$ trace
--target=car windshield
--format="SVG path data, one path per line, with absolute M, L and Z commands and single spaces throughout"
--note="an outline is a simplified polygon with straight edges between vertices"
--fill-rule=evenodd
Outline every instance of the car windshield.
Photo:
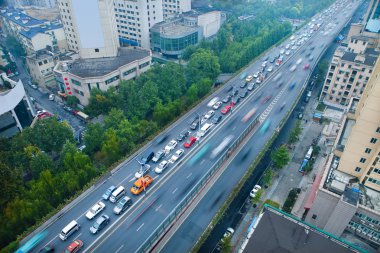
M 110 195 L 112 190 L 110 189 L 108 189 L 105 194 L 108 195 Z
M 118 203 L 117 206 L 120 210 L 123 206 L 125 202 L 122 201 Z
M 95 222 L 93 225 L 94 228 L 97 229 L 99 228 L 100 224 L 101 223 Z

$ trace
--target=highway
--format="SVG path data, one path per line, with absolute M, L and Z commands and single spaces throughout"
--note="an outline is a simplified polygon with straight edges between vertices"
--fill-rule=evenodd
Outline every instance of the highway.
M 111 176 L 99 184 L 80 201 L 53 223 L 46 228 L 48 235 L 36 250 L 47 244 L 52 244 L 57 252 L 62 252 L 70 242 L 77 238 L 84 242 L 84 251 L 90 247 L 96 252 L 135 252 L 149 236 L 181 201 L 186 194 L 215 162 L 221 154 L 211 160 L 210 154 L 223 140 L 227 136 L 232 136 L 235 140 L 248 125 L 240 120 L 253 108 L 257 109 L 255 116 L 261 115 L 260 120 L 264 125 L 268 124 L 269 128 L 266 132 L 258 133 L 250 140 L 248 152 L 249 159 L 242 159 L 243 154 L 238 154 L 214 187 L 205 197 L 206 204 L 196 211 L 200 222 L 207 220 L 214 215 L 218 205 L 212 205 L 216 199 L 229 193 L 235 184 L 241 177 L 251 161 L 260 151 L 291 107 L 301 90 L 302 86 L 310 73 L 308 69 L 304 70 L 305 63 L 313 66 L 321 53 L 336 36 L 336 34 L 347 21 L 360 2 L 355 0 L 354 5 L 347 14 L 343 9 L 339 9 L 338 13 L 333 15 L 334 21 L 325 19 L 321 28 L 312 34 L 311 38 L 304 43 L 289 55 L 284 57 L 284 63 L 278 67 L 274 68 L 273 73 L 257 88 L 232 109 L 232 113 L 224 116 L 222 122 L 214 126 L 209 133 L 190 149 L 185 149 L 185 156 L 158 176 L 153 170 L 149 173 L 154 179 L 153 183 L 147 190 L 146 195 L 143 193 L 136 197 L 131 194 L 129 190 L 135 180 L 134 175 L 140 165 L 133 159 L 128 160 Z M 133 206 L 121 216 L 114 215 L 112 210 L 115 205 L 105 200 L 106 208 L 102 213 L 108 215 L 111 220 L 110 224 L 97 235 L 90 234 L 89 229 L 94 221 L 89 221 L 85 216 L 86 212 L 98 201 L 110 185 L 122 185 L 126 188 L 127 194 L 134 202 Z M 166 131 L 158 137 L 167 136 L 166 140 L 159 144 L 154 140 L 135 157 L 139 158 L 153 151 L 156 152 L 164 147 L 171 139 L 175 139 L 179 133 L 185 129 L 189 129 L 189 121 L 196 113 L 203 114 L 210 110 L 207 106 L 208 100 L 176 122 Z M 164 251 L 169 252 L 187 252 L 198 237 L 193 236 L 192 240 L 185 240 L 175 243 L 170 241 Z M 76 220 L 81 226 L 80 230 L 72 235 L 64 243 L 58 236 L 61 230 L 72 220 Z M 222 99 L 227 93 L 227 87 L 232 84 L 241 92 L 240 86 L 244 81 L 237 76 L 210 98 L 217 96 Z M 262 59 L 247 68 L 244 72 L 253 74 L 261 69 Z M 271 59 L 279 54 L 280 48 L 271 49 L 263 58 L 267 56 Z M 181 141 L 174 150 L 163 159 L 168 160 L 178 148 L 183 148 Z M 293 72 L 289 70 L 301 57 L 302 61 Z M 271 80 L 281 72 L 278 82 Z M 194 226 L 194 230 L 198 236 L 201 230 Z M 307 56 L 308 52 L 314 58 L 310 61 Z M 291 40 L 287 40 L 281 46 L 285 47 Z M 283 81 L 282 87 L 278 87 L 279 81 Z M 285 103 L 283 110 L 278 109 Z M 154 168 L 156 164 L 149 163 Z M 179 232 L 180 237 L 185 236 Z M 349 8 L 346 4 L 343 8 Z

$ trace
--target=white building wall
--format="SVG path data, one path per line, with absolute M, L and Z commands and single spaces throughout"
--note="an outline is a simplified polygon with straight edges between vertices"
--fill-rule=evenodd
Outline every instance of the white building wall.
M 219 11 L 213 11 L 198 16 L 198 25 L 202 27 L 203 27 L 203 34 L 205 38 L 206 38 L 210 37 L 214 35 L 219 31 L 221 24 L 221 12 Z

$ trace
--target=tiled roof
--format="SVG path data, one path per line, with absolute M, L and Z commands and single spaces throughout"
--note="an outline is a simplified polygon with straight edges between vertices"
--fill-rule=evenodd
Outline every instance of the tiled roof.
M 61 24 L 48 24 L 46 25 L 45 25 L 37 27 L 33 27 L 27 30 L 21 31 L 20 32 L 21 35 L 29 39 L 33 38 L 36 35 L 40 33 L 45 33 L 48 31 L 54 30 L 57 29 L 61 28 L 64 26 Z
M 46 20 L 42 20 L 36 19 L 22 12 L 22 10 L 15 8 L 11 8 L 7 7 L 9 8 L 1 8 L 0 11 L 0 16 L 1 16 L 25 28 L 36 26 L 37 26 L 46 22 Z

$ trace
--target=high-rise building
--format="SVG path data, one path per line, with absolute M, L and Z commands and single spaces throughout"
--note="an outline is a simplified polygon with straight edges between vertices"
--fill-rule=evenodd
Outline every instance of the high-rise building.
M 191 9 L 191 0 L 163 0 L 163 4 L 162 2 L 163 8 L 163 15 L 164 19 L 170 18 L 176 15 L 177 14 L 179 14 L 190 11 Z
M 112 2 L 112 0 L 92 0 L 88 1 L 74 0 L 59 0 L 58 5 L 60 12 L 60 14 L 69 48 L 74 51 L 78 52 L 82 59 L 105 57 L 113 57 L 117 55 L 119 45 L 119 41 L 116 26 L 115 14 Z

